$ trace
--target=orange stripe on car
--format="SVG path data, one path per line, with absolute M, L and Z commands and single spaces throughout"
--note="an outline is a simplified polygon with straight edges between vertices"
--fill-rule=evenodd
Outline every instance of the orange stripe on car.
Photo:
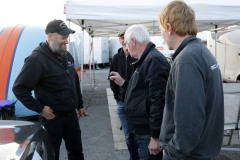
M 13 27 L 7 27 L 1 32 L 0 39 L 0 44 L 1 42 L 0 49 L 0 100 L 2 100 L 6 98 L 6 94 L 8 87 L 8 82 L 11 71 L 11 67 L 18 41 L 23 30 L 25 26 L 21 25 L 17 25 Z

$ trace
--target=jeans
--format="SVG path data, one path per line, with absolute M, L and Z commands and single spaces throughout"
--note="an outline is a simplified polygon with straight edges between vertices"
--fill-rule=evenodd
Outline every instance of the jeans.
M 125 141 L 127 145 L 130 155 L 130 160 L 139 160 L 138 149 L 138 148 L 134 134 L 130 132 L 130 128 L 129 128 L 125 113 L 124 108 L 124 103 L 121 101 L 117 103 L 118 105 L 118 113 L 121 123 L 125 136 Z
M 151 135 L 136 135 L 135 133 L 135 136 L 137 141 L 138 147 L 139 145 L 138 151 L 140 159 L 141 160 L 162 160 L 162 152 L 161 152 L 157 155 L 150 155 L 150 153 L 148 149 L 148 145 L 149 145 L 151 139 Z

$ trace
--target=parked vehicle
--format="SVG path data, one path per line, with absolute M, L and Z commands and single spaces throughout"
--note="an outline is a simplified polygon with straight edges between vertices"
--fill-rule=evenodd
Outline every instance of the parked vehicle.
M 4 120 L 0 120 L 0 159 L 3 160 L 36 160 L 34 159 L 43 160 L 53 160 L 54 158 L 54 154 L 52 146 L 47 133 L 45 129 L 38 123 L 26 121 Z
M 234 29 L 230 29 L 223 31 L 218 31 L 217 34 L 216 48 L 215 45 L 215 33 L 213 32 L 209 33 L 207 40 L 207 46 L 212 53 L 215 57 L 221 70 L 222 77 L 225 82 L 240 82 L 240 28 L 232 28 Z
M 37 47 L 40 42 L 45 42 L 46 40 L 45 27 L 35 26 L 26 26 L 21 24 L 14 26 L 8 26 L 6 27 L 0 26 L 0 83 L 0 100 L 7 100 L 16 102 L 15 107 L 15 114 L 17 118 L 30 119 L 34 116 L 36 116 L 39 114 L 33 111 L 32 111 L 27 108 L 19 101 L 18 102 L 16 98 L 12 91 L 12 87 L 14 82 L 20 71 L 24 63 L 24 59 L 31 54 L 33 50 Z M 80 46 L 80 41 L 81 40 L 77 41 L 79 37 L 71 35 L 69 44 L 69 48 L 71 53 L 74 58 L 75 62 L 75 68 L 78 68 L 80 66 L 81 58 L 80 54 L 81 54 L 79 46 Z M 33 96 L 35 94 L 32 92 Z

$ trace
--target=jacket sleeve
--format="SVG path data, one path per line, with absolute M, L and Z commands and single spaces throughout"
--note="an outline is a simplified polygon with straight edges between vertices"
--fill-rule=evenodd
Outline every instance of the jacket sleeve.
M 120 100 L 118 96 L 119 94 L 119 86 L 113 81 L 109 80 L 110 82 L 110 87 L 113 92 L 114 98 L 117 102 Z M 116 60 L 117 62 L 117 58 L 116 55 L 115 55 L 112 60 L 109 73 L 110 76 L 110 72 L 115 71 L 116 73 L 117 69 L 117 67 L 116 64 L 117 66 Z
M 76 86 L 78 97 L 77 95 L 78 99 L 78 105 L 77 109 L 80 110 L 78 109 L 83 108 L 83 103 L 81 91 L 79 80 L 79 77 L 76 71 Z
M 36 85 L 40 80 L 43 73 L 43 67 L 41 63 L 37 58 L 37 57 L 30 56 L 25 59 L 25 61 L 24 65 L 22 68 L 19 74 L 14 83 L 12 90 L 18 100 L 25 106 L 29 109 L 35 111 L 39 113 L 41 113 L 44 107 L 44 104 L 42 104 L 32 96 L 32 91 Z
M 76 85 L 77 97 L 78 104 L 77 109 L 80 110 L 78 109 L 83 108 L 83 103 L 82 96 L 81 92 L 80 83 L 79 77 L 77 72 L 75 72 L 75 81 Z M 67 56 L 68 60 L 70 60 L 74 65 L 74 59 L 70 53 L 68 52 Z
M 125 89 L 126 91 L 129 83 L 129 82 L 130 81 L 125 80 L 125 81 L 121 87 Z
M 164 150 L 164 154 L 163 159 L 166 160 L 179 160 L 186 159 L 191 153 L 191 152 L 196 146 L 199 142 L 203 129 L 204 124 L 206 116 L 204 107 L 206 100 L 204 89 L 204 80 L 201 73 L 197 67 L 193 65 L 189 64 L 181 64 L 173 70 L 173 79 L 174 85 L 170 87 L 172 87 L 175 94 L 174 110 L 173 114 L 175 127 L 175 132 L 172 139 L 170 140 L 168 144 Z
M 151 105 L 146 109 L 149 110 L 150 117 L 149 118 L 149 123 L 151 130 L 151 137 L 159 139 L 160 131 L 162 122 L 163 112 L 165 104 L 165 92 L 168 78 L 169 74 L 169 64 L 162 59 L 158 57 L 153 57 L 148 63 L 145 72 L 146 75 L 145 82 L 148 88 L 148 96 L 149 98 L 147 103 Z

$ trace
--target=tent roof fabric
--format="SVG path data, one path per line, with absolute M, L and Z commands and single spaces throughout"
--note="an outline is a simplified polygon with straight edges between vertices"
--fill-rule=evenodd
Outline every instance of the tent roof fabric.
M 97 37 L 113 37 L 117 36 L 117 33 L 121 28 L 135 24 L 143 24 L 147 26 L 149 30 L 150 35 L 160 35 L 160 33 L 157 18 L 158 20 L 158 15 L 163 7 L 170 1 L 168 0 L 149 0 L 144 2 L 140 0 L 123 0 L 119 1 L 107 0 L 100 1 L 92 0 L 86 1 L 66 1 L 65 8 L 66 18 L 72 22 L 84 28 L 88 32 L 90 36 Z M 191 6 L 194 10 L 196 15 L 196 19 L 198 27 L 198 32 L 202 31 L 214 29 L 216 24 L 219 27 L 225 27 L 231 25 L 240 25 L 240 3 L 235 0 L 229 1 L 229 4 L 223 3 L 213 0 L 211 2 L 207 2 L 210 0 L 200 0 L 202 1 L 194 0 L 193 2 L 189 0 L 184 1 Z

